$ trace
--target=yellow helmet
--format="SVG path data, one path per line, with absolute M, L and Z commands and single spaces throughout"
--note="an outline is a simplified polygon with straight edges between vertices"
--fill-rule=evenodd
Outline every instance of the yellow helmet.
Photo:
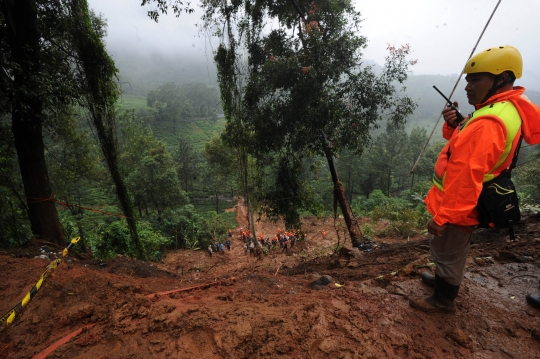
M 498 75 L 506 71 L 512 71 L 516 78 L 521 78 L 523 64 L 520 52 L 514 46 L 504 45 L 506 46 L 493 47 L 480 52 L 469 59 L 463 72 L 467 74 L 475 73 L 486 72 Z

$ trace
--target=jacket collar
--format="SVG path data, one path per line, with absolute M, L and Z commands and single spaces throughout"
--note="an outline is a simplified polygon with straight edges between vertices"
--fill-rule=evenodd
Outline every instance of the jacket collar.
M 474 105 L 476 110 L 495 103 L 507 100 L 509 100 L 514 97 L 520 96 L 524 93 L 525 89 L 525 88 L 520 86 L 516 86 L 511 90 L 500 93 L 495 94 L 489 98 L 484 102 L 483 103 Z

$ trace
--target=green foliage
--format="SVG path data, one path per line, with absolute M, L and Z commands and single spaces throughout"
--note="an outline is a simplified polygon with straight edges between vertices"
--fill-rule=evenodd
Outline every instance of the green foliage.
M 45 140 L 47 147 L 46 158 L 48 162 L 48 170 L 51 180 L 52 187 L 56 197 L 63 202 L 70 204 L 81 203 L 82 199 L 88 197 L 87 192 L 92 186 L 97 185 L 96 179 L 104 175 L 104 169 L 101 165 L 101 160 L 99 149 L 90 134 L 90 130 L 83 125 L 83 120 L 73 111 L 62 118 L 63 125 L 53 132 L 49 132 Z M 71 208 L 73 215 L 80 214 L 77 208 Z
M 230 215 L 219 215 L 215 212 L 211 211 L 200 213 L 196 212 L 194 206 L 190 204 L 183 207 L 175 209 L 170 209 L 165 211 L 161 222 L 155 222 L 155 224 L 160 230 L 163 235 L 170 239 L 175 248 L 204 249 L 211 243 L 216 240 L 223 241 L 229 228 L 235 227 L 234 221 L 231 223 Z
M 228 142 L 245 146 L 245 151 L 255 159 L 257 198 L 264 212 L 272 218 L 283 216 L 288 227 L 298 224 L 299 212 L 311 207 L 310 192 L 306 190 L 306 170 L 303 166 L 303 160 L 317 155 L 329 158 L 345 150 L 361 152 L 370 139 L 370 129 L 377 125 L 377 121 L 386 118 L 395 123 L 401 123 L 414 108 L 414 103 L 393 86 L 406 80 L 408 67 L 414 62 L 407 60 L 410 50 L 407 46 L 397 48 L 390 46 L 385 66 L 380 75 L 376 75 L 371 67 L 361 67 L 361 52 L 368 40 L 358 34 L 360 27 L 360 15 L 349 2 L 320 0 L 298 2 L 300 14 L 296 13 L 293 4 L 282 6 L 265 0 L 254 6 L 248 2 L 237 2 L 230 7 L 224 3 L 204 2 L 206 27 L 221 26 L 225 30 L 228 43 L 222 42 L 215 55 L 224 112 L 228 122 L 225 135 Z M 280 24 L 279 29 L 265 29 L 267 18 Z M 247 67 L 237 55 L 243 51 L 249 52 Z M 321 137 L 326 134 L 329 144 Z
M 430 217 L 423 205 L 414 206 L 415 204 L 401 198 L 388 198 L 379 190 L 375 190 L 370 196 L 368 200 L 364 201 L 363 206 L 364 211 L 372 208 L 369 214 L 373 221 L 388 220 L 390 225 L 384 230 L 387 232 L 379 234 L 390 234 L 399 235 L 403 237 L 411 236 L 415 234 L 426 227 Z
M 13 85 L 21 71 L 10 58 L 11 51 L 8 36 L 9 30 L 24 28 L 24 24 L 8 25 L 4 14 L 14 10 L 25 9 L 7 4 L 0 14 L 0 27 L 7 31 L 0 31 L 0 62 L 5 73 L 0 90 L 0 132 L 4 137 L 0 143 L 0 246 L 8 247 L 22 244 L 30 237 L 27 204 L 17 166 L 10 124 L 6 116 L 14 105 L 30 107 L 15 99 L 14 95 L 38 92 L 37 105 L 29 111 L 39 120 L 36 126 L 25 126 L 39 129 L 36 137 L 26 136 L 32 144 L 44 137 L 48 170 L 56 199 L 68 204 L 61 212 L 60 222 L 66 235 L 72 237 L 79 235 L 99 256 L 109 256 L 113 253 L 122 253 L 142 258 L 157 251 L 156 243 L 163 243 L 155 231 L 162 231 L 163 212 L 182 209 L 188 200 L 178 180 L 175 162 L 164 143 L 156 140 L 148 128 L 135 119 L 135 113 L 151 124 L 159 113 L 136 98 L 125 98 L 119 103 L 115 64 L 104 49 L 103 39 L 106 34 L 106 21 L 89 10 L 86 0 L 70 0 L 61 2 L 37 1 L 37 25 L 28 28 L 39 40 L 31 50 L 40 55 L 35 58 L 39 63 L 33 64 L 25 60 L 24 75 L 32 80 L 17 90 Z M 201 84 L 187 84 L 178 87 L 186 105 L 179 113 L 185 117 L 204 116 L 209 119 L 208 124 L 201 121 L 176 126 L 173 120 L 174 132 L 166 128 L 166 133 L 184 132 L 198 136 L 194 151 L 200 150 L 209 139 L 222 131 L 223 123 L 218 120 L 219 100 L 216 90 Z M 222 215 L 206 214 L 198 215 L 202 234 L 196 238 L 209 240 L 213 234 L 222 234 L 222 227 L 229 227 L 232 214 Z M 79 206 L 93 207 L 96 211 L 123 212 L 128 216 L 129 230 L 124 221 L 118 221 L 115 217 L 86 210 Z M 138 224 L 143 243 L 137 241 L 136 214 L 131 203 L 132 198 L 138 199 L 139 215 L 145 219 Z M 135 109 L 130 113 L 120 114 L 118 123 L 117 106 Z M 32 19 L 36 14 L 26 12 L 24 19 Z M 99 139 L 99 148 L 93 140 Z M 45 132 L 42 137 L 41 124 Z M 104 165 L 108 166 L 109 176 Z
M 190 83 L 178 86 L 170 82 L 162 85 L 156 90 L 148 92 L 147 101 L 147 106 L 157 109 L 158 114 L 157 119 L 164 121 L 170 121 L 187 120 L 196 117 L 202 117 L 207 118 L 213 116 L 219 110 L 219 98 L 217 89 L 210 87 L 200 83 Z
M 133 205 L 119 167 L 118 158 L 118 151 L 116 137 L 116 104 L 119 93 L 116 83 L 117 71 L 114 62 L 105 49 L 102 33 L 94 31 L 96 24 L 88 10 L 88 3 L 84 0 L 71 1 L 70 8 L 75 16 L 71 17 L 73 47 L 81 61 L 79 65 L 75 67 L 81 80 L 81 86 L 84 90 L 80 102 L 87 109 L 96 131 L 102 152 L 105 159 L 114 184 L 118 200 L 126 218 L 132 240 L 137 248 L 139 259 L 145 259 L 144 248 L 138 236 L 135 215 Z
M 191 147 L 198 152 L 202 151 L 206 143 L 210 142 L 213 137 L 218 136 L 222 133 L 226 125 L 222 119 L 215 122 L 211 120 L 195 120 L 187 122 L 179 122 L 157 121 L 149 122 L 155 137 L 159 139 L 167 144 L 167 148 L 173 151 L 178 143 L 178 138 L 181 137 L 187 141 L 188 141 Z
M 360 228 L 362 233 L 365 238 L 370 239 L 375 235 L 375 232 L 372 226 L 368 223 L 363 223 L 365 224 L 360 225 Z
M 125 220 L 120 220 L 114 222 L 102 229 L 95 240 L 90 242 L 93 254 L 100 258 L 105 259 L 113 257 L 118 254 L 126 255 L 132 257 L 138 257 L 138 251 L 135 247 L 130 239 L 130 232 Z M 144 249 L 145 257 L 152 257 L 156 251 L 161 251 L 163 247 L 169 244 L 170 240 L 164 237 L 147 222 L 139 220 L 137 224 L 139 237 Z
M 27 206 L 24 200 L 24 192 L 20 174 L 18 170 L 17 162 L 14 145 L 9 124 L 0 115 L 0 133 L 2 137 L 0 143 L 0 248 L 5 248 L 16 247 L 24 244 L 31 237 L 30 224 L 28 220 Z
M 236 162 L 235 157 L 231 149 L 225 145 L 219 137 L 214 137 L 211 142 L 206 144 L 203 154 L 206 161 L 206 166 L 203 167 L 203 177 L 206 179 L 205 184 L 209 192 L 213 194 L 216 204 L 215 209 L 216 213 L 219 212 L 219 197 L 220 193 L 227 192 L 234 186 L 233 175 Z
M 27 217 L 26 209 L 17 194 L 12 192 L 6 187 L 0 186 L 0 248 L 7 248 L 23 246 L 32 235 L 30 228 L 30 224 Z
M 355 215 L 366 216 L 372 211 L 375 207 L 383 205 L 388 199 L 385 195 L 381 190 L 377 189 L 370 193 L 367 199 L 361 196 L 356 199 L 352 208 Z
M 194 11 L 190 6 L 190 4 L 188 1 L 185 6 L 182 1 L 178 0 L 142 0 L 141 6 L 148 4 L 155 4 L 155 7 L 148 11 L 148 16 L 155 21 L 158 22 L 159 16 L 164 13 L 166 14 L 169 7 L 172 8 L 173 12 L 177 18 L 182 12 L 191 13 Z
M 527 157 L 527 162 L 519 166 L 514 170 L 516 185 L 520 192 L 520 206 L 522 203 L 525 207 L 529 206 L 533 208 L 540 207 L 540 148 L 536 148 L 536 150 Z
M 140 117 L 149 117 L 153 118 L 158 113 L 156 109 L 151 107 L 147 105 L 147 98 L 145 97 L 132 95 L 122 94 L 118 102 L 118 106 L 123 109 L 129 111 L 134 111 Z
M 120 163 L 126 176 L 126 182 L 134 198 L 135 204 L 139 211 L 139 215 L 148 215 L 149 211 L 157 211 L 158 218 L 165 209 L 186 204 L 188 200 L 186 194 L 181 188 L 172 155 L 166 149 L 164 143 L 155 139 L 150 128 L 137 121 L 130 115 L 126 113 L 121 118 L 120 122 L 122 137 L 122 145 L 120 157 Z
M 172 153 L 174 159 L 176 163 L 177 172 L 183 188 L 186 193 L 190 192 L 190 188 L 193 188 L 194 181 L 201 176 L 200 171 L 202 163 L 202 157 L 200 153 L 196 151 L 190 140 L 182 136 L 178 136 L 177 140 L 177 144 Z

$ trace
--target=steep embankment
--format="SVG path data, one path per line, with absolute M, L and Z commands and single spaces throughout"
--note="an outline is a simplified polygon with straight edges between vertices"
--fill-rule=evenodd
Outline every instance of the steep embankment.
M 31 358 L 78 329 L 83 329 L 66 343 L 58 346 L 48 357 L 81 358 L 395 358 L 540 358 L 540 343 L 533 338 L 540 327 L 540 312 L 527 306 L 524 295 L 529 292 L 538 293 L 538 260 L 540 256 L 540 227 L 537 219 L 530 218 L 529 222 L 518 227 L 519 242 L 509 242 L 503 233 L 492 231 L 477 232 L 474 237 L 466 278 L 457 300 L 458 310 L 456 315 L 425 314 L 409 308 L 408 295 L 427 295 L 431 291 L 419 281 L 416 271 L 429 270 L 427 239 L 423 237 L 413 239 L 379 238 L 376 250 L 355 254 L 343 249 L 340 255 L 330 255 L 337 240 L 332 221 L 306 218 L 304 226 L 309 236 L 285 254 L 273 251 L 261 261 L 243 254 L 241 239 L 235 230 L 232 251 L 210 257 L 205 252 L 175 251 L 168 253 L 163 264 L 147 263 L 120 256 L 107 262 L 74 260 L 72 264 L 62 263 L 33 300 L 19 322 L 7 331 L 0 344 L 0 358 Z M 5 276 L 0 286 L 0 308 L 3 314 L 20 300 L 39 276 L 48 262 L 42 259 L 16 257 L 26 253 L 33 258 L 33 248 L 21 252 L 0 254 L 0 269 Z M 332 284 L 320 290 L 311 289 L 310 282 L 325 274 L 331 276 L 339 285 Z M 280 224 L 261 221 L 256 224 L 265 237 L 271 235 Z M 238 206 L 240 225 L 245 227 L 243 208 Z M 166 294 L 155 293 L 184 289 Z M 328 234 L 322 239 L 322 228 Z

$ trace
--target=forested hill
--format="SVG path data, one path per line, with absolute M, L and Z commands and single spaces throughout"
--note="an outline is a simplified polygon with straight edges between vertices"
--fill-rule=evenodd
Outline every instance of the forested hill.
M 190 83 L 200 83 L 212 88 L 217 88 L 217 75 L 211 52 L 206 59 L 192 57 L 186 54 L 166 55 L 155 52 L 145 53 L 134 50 L 111 48 L 109 50 L 119 70 L 120 80 L 124 95 L 122 100 L 124 108 L 149 109 L 144 102 L 149 92 L 157 89 L 165 83 L 173 83 L 179 86 Z M 433 85 L 437 86 L 448 97 L 459 75 L 414 75 L 410 74 L 405 84 L 407 94 L 419 104 L 413 115 L 408 118 L 408 122 L 413 125 L 427 125 L 431 122 L 435 122 L 446 101 L 433 89 Z M 459 102 L 462 113 L 467 114 L 474 110 L 468 103 L 464 92 L 465 82 L 462 77 L 451 100 Z M 533 102 L 540 103 L 540 87 L 536 86 L 534 79 L 523 80 L 519 79 L 516 84 L 520 85 L 525 82 L 524 86 L 528 88 L 527 95 Z M 375 69 L 381 68 L 378 64 L 373 64 Z
M 157 89 L 157 87 L 165 83 L 171 82 L 181 85 L 187 83 L 203 83 L 209 86 L 217 87 L 217 80 L 216 69 L 213 60 L 213 56 L 210 49 L 207 59 L 201 58 L 185 53 L 179 53 L 175 55 L 166 55 L 156 52 L 140 52 L 135 49 L 128 49 L 110 48 L 108 50 L 114 60 L 116 65 L 120 72 L 120 81 L 124 94 L 140 96 L 146 96 L 149 91 Z
M 224 121 L 222 117 L 217 90 L 217 86 L 209 86 L 199 83 L 200 87 L 205 87 L 209 92 L 213 92 L 212 104 L 218 104 L 213 115 L 208 112 L 207 116 L 191 111 L 189 115 L 177 115 L 179 121 L 171 121 L 175 117 L 161 108 L 151 107 L 148 95 L 153 93 L 155 88 L 159 89 L 170 83 L 154 85 L 146 81 L 142 71 L 139 79 L 133 78 L 129 92 L 126 89 L 118 104 L 125 109 L 132 109 L 143 118 L 152 128 L 156 137 L 163 140 L 169 145 L 175 142 L 177 135 L 181 133 L 192 139 L 195 148 L 202 149 L 205 143 L 209 142 L 212 137 L 217 135 L 224 129 Z M 409 76 L 406 85 L 405 92 L 418 103 L 418 107 L 408 119 L 407 129 L 417 126 L 424 127 L 430 130 L 437 119 L 445 103 L 444 99 L 432 88 L 436 86 L 448 97 L 458 76 L 425 75 Z M 465 82 L 463 79 L 458 86 L 451 100 L 459 102 L 461 111 L 464 115 L 473 112 L 473 107 L 468 105 L 464 90 Z M 178 79 L 179 83 L 184 83 L 183 87 L 188 87 L 198 83 L 194 72 L 188 71 L 191 75 L 185 78 L 180 74 L 170 77 Z M 533 90 L 527 90 L 526 93 L 530 100 L 536 103 L 540 103 L 540 92 Z M 186 80 L 191 79 L 195 81 L 190 83 L 183 82 L 182 79 Z M 151 89 L 142 95 L 142 89 Z M 172 68 L 166 71 L 175 71 Z M 138 73 L 132 71 L 132 75 Z
M 20 0 L 2 7 L 0 14 L 0 43 L 4 86 L 0 86 L 0 248 L 26 245 L 32 238 L 45 239 L 63 247 L 66 239 L 78 236 L 95 257 L 108 258 L 119 254 L 159 260 L 162 248 L 181 247 L 199 249 L 226 238 L 227 230 L 234 227 L 234 214 L 223 209 L 236 203 L 233 197 L 242 196 L 252 225 L 256 212 L 273 220 L 283 219 L 287 229 L 301 229 L 301 216 L 336 216 L 334 195 L 336 191 L 352 244 L 357 245 L 361 237 L 354 229 L 353 217 L 370 217 L 375 228 L 366 223 L 362 231 L 367 237 L 376 232 L 377 219 L 389 220 L 403 237 L 425 230 L 429 217 L 422 200 L 431 186 L 433 166 L 444 144 L 435 134 L 418 162 L 429 132 L 446 103 L 433 88 L 435 84 L 448 95 L 457 76 L 413 76 L 410 45 L 388 46 L 389 56 L 382 67 L 360 57 L 367 40 L 356 33 L 360 17 L 350 2 L 309 2 L 311 21 L 302 23 L 294 35 L 282 30 L 290 25 L 291 9 L 267 2 L 258 7 L 229 7 L 226 2 L 209 2 L 207 30 L 223 20 L 220 14 L 230 13 L 231 29 L 213 50 L 197 49 L 199 58 L 189 57 L 186 47 L 175 51 L 173 38 L 168 55 L 151 52 L 140 46 L 105 49 L 106 20 L 90 10 L 86 1 L 27 1 Z M 537 211 L 540 200 L 538 157 L 527 159 L 526 152 L 535 148 L 525 145 L 514 175 L 522 203 Z M 463 114 L 470 112 L 461 83 L 454 98 L 461 102 Z M 280 25 L 267 34 L 260 13 Z M 539 92 L 528 91 L 531 100 L 540 103 Z M 525 71 L 524 86 L 534 76 Z M 222 113 L 228 113 L 226 128 Z M 173 2 L 159 1 L 164 7 Z

